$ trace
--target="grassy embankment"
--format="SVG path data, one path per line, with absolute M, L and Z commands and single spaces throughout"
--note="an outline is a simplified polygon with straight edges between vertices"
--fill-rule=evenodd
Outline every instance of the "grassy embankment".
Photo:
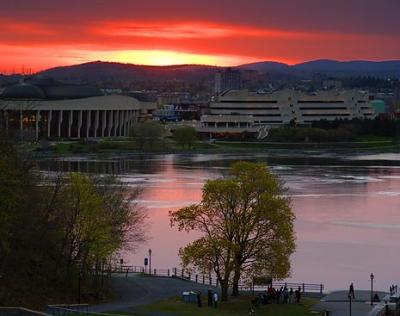
M 82 153 L 90 153 L 125 152 L 192 152 L 211 151 L 219 149 L 217 145 L 199 141 L 195 142 L 191 148 L 179 146 L 173 141 L 171 139 L 167 139 L 162 142 L 154 143 L 152 146 L 146 145 L 141 148 L 135 141 L 127 139 L 121 140 L 106 139 L 94 144 L 88 144 L 83 142 L 73 141 L 57 143 L 53 148 L 54 151 L 59 154 Z
M 197 307 L 196 303 L 183 303 L 180 298 L 177 297 L 164 300 L 145 306 L 139 310 L 135 310 L 134 316 L 142 316 L 152 314 L 163 313 L 172 315 L 183 316 L 239 316 L 248 315 L 250 305 L 251 297 L 245 296 L 237 298 L 231 298 L 230 301 L 219 304 L 218 309 L 206 307 L 207 302 L 203 296 L 203 307 L 201 308 Z M 302 304 L 276 304 L 262 305 L 255 310 L 255 315 L 260 316 L 294 316 L 292 315 L 301 316 L 319 315 L 312 312 L 312 306 L 316 303 L 316 299 L 304 298 Z
M 350 150 L 354 149 L 364 151 L 363 150 L 385 152 L 400 151 L 400 145 L 391 138 L 385 137 L 359 137 L 356 141 L 348 142 L 323 142 L 319 143 L 313 142 L 271 142 L 265 141 L 261 142 L 251 141 L 217 141 L 214 143 L 199 141 L 195 142 L 191 148 L 179 146 L 171 139 L 166 139 L 162 142 L 158 142 L 150 146 L 146 145 L 142 148 L 134 141 L 129 139 L 121 140 L 106 139 L 96 143 L 90 144 L 76 141 L 57 143 L 53 148 L 56 153 L 60 154 L 83 153 L 129 152 L 171 152 L 175 153 L 218 152 L 232 152 L 265 151 L 271 149 L 297 149 L 301 150 L 308 149 L 317 149 Z

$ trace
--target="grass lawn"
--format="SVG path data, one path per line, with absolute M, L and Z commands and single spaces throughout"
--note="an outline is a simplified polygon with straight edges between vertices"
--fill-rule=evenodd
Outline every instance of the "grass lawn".
M 207 300 L 203 296 L 203 307 L 199 308 L 196 303 L 183 303 L 180 298 L 176 297 L 164 300 L 158 302 L 144 307 L 140 310 L 135 310 L 135 315 L 140 316 L 155 313 L 183 316 L 247 316 L 249 312 L 251 297 L 247 296 L 236 298 L 230 298 L 230 301 L 226 302 L 220 304 L 217 309 L 207 307 Z M 287 316 L 291 315 L 296 316 L 302 316 L 319 315 L 311 313 L 311 308 L 316 302 L 316 300 L 308 298 L 304 298 L 301 305 L 293 304 L 276 304 L 262 305 L 255 310 L 255 316 L 273 315 L 274 316 Z
M 260 142 L 223 141 L 219 140 L 214 143 L 210 143 L 203 141 L 196 141 L 191 148 L 184 148 L 176 144 L 174 140 L 170 138 L 166 138 L 162 141 L 155 142 L 151 147 L 147 144 L 142 148 L 132 139 L 117 140 L 111 139 L 105 139 L 95 144 L 89 144 L 77 141 L 59 143 L 53 148 L 55 152 L 62 155 L 66 155 L 76 153 L 105 153 L 109 152 L 113 153 L 122 152 L 137 152 L 156 153 L 160 152 L 187 153 L 215 153 L 238 152 L 246 152 L 250 151 L 257 152 L 263 152 L 272 149 L 298 149 L 302 150 L 307 149 L 318 149 L 353 150 L 355 149 L 360 150 L 384 152 L 399 151 L 400 145 L 393 142 L 391 138 L 375 137 L 369 137 L 365 138 L 360 138 L 355 142 L 331 143 L 298 143 Z

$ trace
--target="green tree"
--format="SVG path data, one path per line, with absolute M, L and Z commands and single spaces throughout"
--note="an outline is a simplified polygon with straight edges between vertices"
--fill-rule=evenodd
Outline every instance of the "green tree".
M 179 145 L 183 147 L 188 146 L 186 147 L 191 148 L 196 140 L 197 140 L 197 132 L 195 128 L 190 126 L 183 126 L 177 128 L 174 133 L 173 136 L 175 140 Z
M 92 177 L 78 173 L 48 178 L 39 175 L 32 162 L 8 141 L 0 140 L 0 277 L 0 305 L 28 305 L 33 302 L 41 304 L 44 300 L 76 297 L 78 278 L 82 281 L 82 285 L 92 291 L 98 288 L 99 267 L 117 254 L 122 247 L 134 248 L 145 240 L 145 227 L 146 213 L 133 203 L 141 190 L 130 190 L 113 177 Z
M 230 172 L 230 177 L 226 178 L 207 181 L 203 188 L 203 194 L 201 203 L 186 207 L 174 212 L 170 212 L 171 224 L 177 225 L 179 230 L 196 230 L 202 233 L 202 237 L 180 250 L 180 256 L 184 267 L 206 270 L 214 270 L 221 285 L 223 301 L 227 299 L 229 283 L 232 282 L 232 295 L 238 295 L 239 280 L 249 278 L 255 275 L 267 275 L 271 277 L 281 279 L 287 277 L 290 272 L 290 255 L 295 251 L 295 241 L 293 229 L 294 215 L 290 206 L 290 199 L 285 196 L 285 189 L 281 181 L 268 171 L 266 165 L 247 162 L 237 162 L 232 165 Z
M 138 123 L 133 126 L 129 134 L 136 139 L 135 140 L 140 147 L 142 150 L 146 144 L 152 149 L 154 144 L 162 138 L 165 134 L 165 130 L 163 126 L 158 123 L 150 121 L 145 121 L 147 122 Z
M 97 267 L 99 262 L 105 262 L 123 246 L 128 244 L 134 247 L 145 240 L 144 225 L 146 215 L 141 209 L 131 206 L 139 191 L 128 192 L 115 178 L 108 177 L 94 178 L 78 173 L 73 173 L 66 178 L 57 193 L 58 209 L 56 214 L 62 239 L 59 257 L 65 262 L 58 262 L 57 268 L 67 266 L 66 276 L 70 279 L 70 274 L 77 270 L 79 274 L 85 277 L 92 272 L 92 267 Z

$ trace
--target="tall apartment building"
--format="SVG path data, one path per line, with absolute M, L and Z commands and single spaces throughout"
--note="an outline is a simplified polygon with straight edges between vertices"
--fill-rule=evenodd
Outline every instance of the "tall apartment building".
M 228 90 L 233 89 L 237 90 L 242 88 L 242 77 L 240 71 L 232 69 L 233 68 L 227 68 L 225 69 L 220 71 L 216 73 L 215 78 L 215 94 L 218 95 Z

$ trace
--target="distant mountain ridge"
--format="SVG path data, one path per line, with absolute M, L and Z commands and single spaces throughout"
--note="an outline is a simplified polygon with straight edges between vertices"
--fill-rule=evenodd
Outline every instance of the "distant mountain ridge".
M 400 60 L 382 61 L 366 61 L 362 60 L 348 61 L 341 61 L 322 59 L 292 65 L 288 65 L 283 63 L 269 62 L 260 62 L 238 66 L 239 69 L 248 70 L 255 70 L 269 72 L 280 72 L 288 74 L 301 75 L 311 75 L 316 73 L 320 73 L 325 75 L 342 77 L 343 76 L 366 76 L 385 77 L 400 78 Z
M 52 68 L 38 73 L 41 75 L 48 76 L 58 80 L 70 81 L 91 82 L 98 80 L 111 80 L 150 81 L 181 80 L 184 81 L 205 81 L 212 80 L 216 72 L 224 67 L 211 66 L 205 65 L 186 65 L 154 66 L 127 64 L 111 62 L 96 61 L 77 65 Z M 272 75 L 277 74 L 300 77 L 310 77 L 315 74 L 320 74 L 334 77 L 369 76 L 383 78 L 387 77 L 400 79 L 400 60 L 384 61 L 377 62 L 371 61 L 348 61 L 324 60 L 316 60 L 312 61 L 291 65 L 283 63 L 267 61 L 241 65 L 230 68 L 235 68 L 243 71 L 248 70 L 253 70 L 268 73 Z
M 117 78 L 121 80 L 141 81 L 152 80 L 160 81 L 161 80 L 204 80 L 213 77 L 219 67 L 204 65 L 182 65 L 160 66 L 144 65 L 128 64 L 113 62 L 108 62 L 96 61 L 82 64 L 52 68 L 41 72 L 39 74 L 62 80 L 73 80 L 90 81 L 96 78 L 106 80 L 112 78 Z

